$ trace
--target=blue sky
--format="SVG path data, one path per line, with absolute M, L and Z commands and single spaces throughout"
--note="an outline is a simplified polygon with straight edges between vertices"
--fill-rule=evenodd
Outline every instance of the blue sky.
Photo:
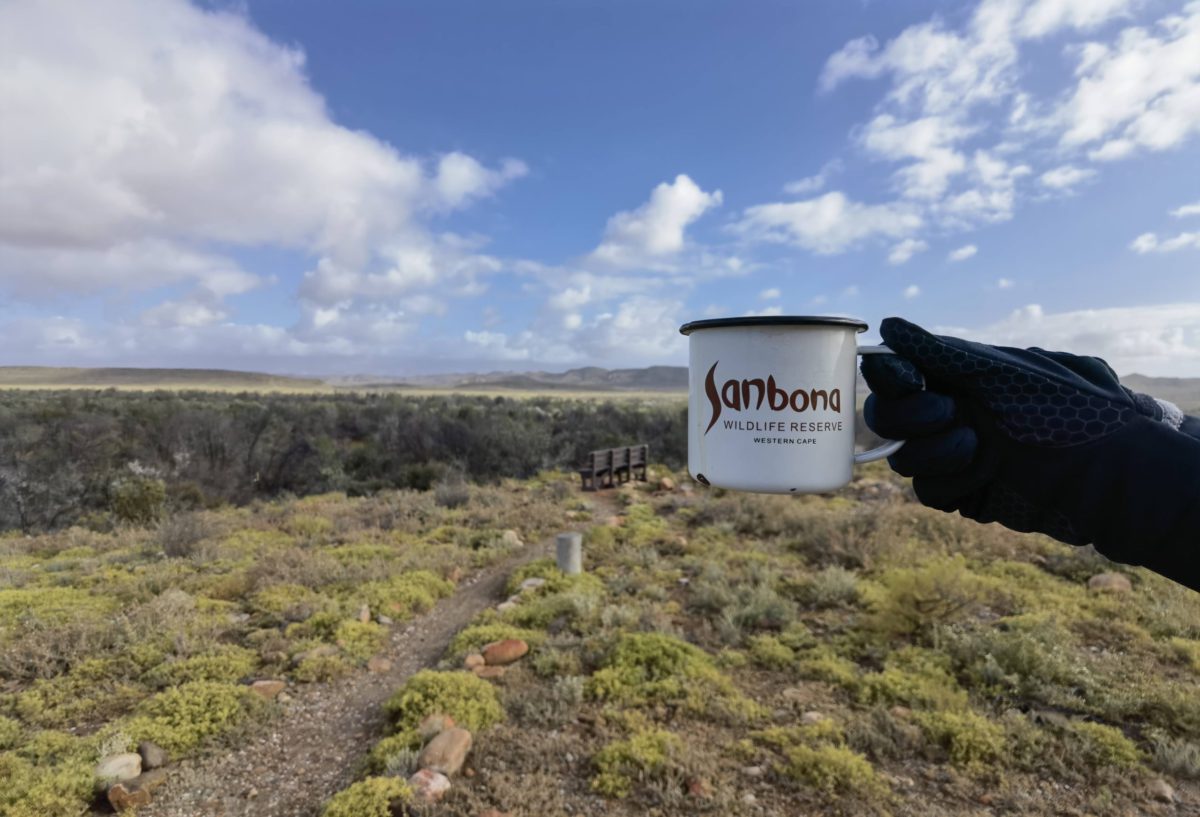
M 684 363 L 680 322 L 705 315 L 850 313 L 872 323 L 895 313 L 937 329 L 1008 345 L 1037 345 L 1105 356 L 1119 371 L 1200 376 L 1200 3 L 1150 0 L 985 0 L 981 2 L 381 2 L 256 0 L 241 4 L 121 0 L 105 5 L 13 0 L 0 12 L 0 302 L 5 364 L 209 366 L 332 375 Z

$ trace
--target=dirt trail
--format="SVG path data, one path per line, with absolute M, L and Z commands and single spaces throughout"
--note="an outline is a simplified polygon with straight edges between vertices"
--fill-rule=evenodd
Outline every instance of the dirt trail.
M 553 553 L 552 538 L 526 547 L 503 562 L 490 567 L 463 581 L 456 592 L 425 614 L 395 627 L 383 655 L 393 663 L 390 671 L 375 674 L 362 670 L 332 682 L 289 687 L 292 698 L 281 716 L 236 749 L 170 765 L 168 783 L 155 793 L 154 803 L 138 811 L 140 817 L 314 817 L 328 798 L 352 782 L 360 761 L 383 732 L 385 718 L 382 705 L 397 687 L 418 670 L 435 664 L 453 636 L 479 612 L 500 599 L 507 576 L 522 563 Z M 614 496 L 590 494 L 597 519 L 616 511 Z

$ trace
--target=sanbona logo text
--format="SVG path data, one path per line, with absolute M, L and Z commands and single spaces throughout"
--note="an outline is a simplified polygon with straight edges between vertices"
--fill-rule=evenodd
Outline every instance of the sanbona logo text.
M 797 388 L 792 390 L 779 386 L 772 374 L 766 378 L 727 379 L 718 387 L 716 372 L 719 360 L 709 369 L 705 379 L 704 390 L 711 407 L 711 418 L 705 430 L 705 435 L 716 424 L 724 407 L 740 413 L 744 409 L 761 410 L 765 407 L 771 411 L 780 412 L 788 410 L 799 412 L 822 410 L 841 412 L 841 398 L 840 389 Z

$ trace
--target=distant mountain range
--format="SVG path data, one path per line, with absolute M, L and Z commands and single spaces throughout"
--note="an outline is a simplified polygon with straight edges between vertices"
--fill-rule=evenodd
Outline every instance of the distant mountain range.
M 540 371 L 426 375 L 405 377 L 358 375 L 323 378 L 290 376 L 216 369 L 0 367 L 0 388 L 107 388 L 130 389 L 288 391 L 375 390 L 496 391 L 584 393 L 611 392 L 638 392 L 685 393 L 689 381 L 686 366 L 656 366 L 643 368 L 609 369 L 588 366 L 559 373 Z M 1121 378 L 1127 387 L 1171 401 L 1188 411 L 1200 413 L 1200 378 L 1151 377 L 1134 374 Z M 867 391 L 859 380 L 860 398 Z

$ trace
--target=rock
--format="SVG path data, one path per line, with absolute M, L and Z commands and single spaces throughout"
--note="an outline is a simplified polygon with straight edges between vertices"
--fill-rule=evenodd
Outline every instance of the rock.
M 415 799 L 426 804 L 431 804 L 440 800 L 450 788 L 450 781 L 444 774 L 428 769 L 422 769 L 410 777 L 408 781 L 413 790 Z
M 375 673 L 384 673 L 389 671 L 392 667 L 392 662 L 388 659 L 381 656 L 374 656 L 368 660 L 367 667 L 370 672 Z
M 540 588 L 546 584 L 546 579 L 541 577 L 529 577 L 522 581 L 519 587 L 520 592 L 529 592 Z
M 1088 590 L 1095 592 L 1127 593 L 1132 591 L 1132 587 L 1128 578 L 1122 574 L 1109 572 L 1091 577 L 1088 581 Z
M 463 569 L 459 566 L 455 566 L 447 575 L 447 580 L 454 584 L 458 584 L 462 580 L 464 573 Z
M 501 545 L 507 548 L 522 548 L 524 544 L 518 533 L 514 530 L 510 529 L 504 531 L 501 537 Z
M 152 800 L 150 791 L 131 782 L 127 783 L 118 782 L 109 787 L 107 794 L 108 801 L 116 812 L 121 812 L 150 804 Z
M 889 709 L 889 713 L 895 718 L 899 720 L 910 720 L 912 716 L 912 710 L 908 707 L 900 705 L 894 705 Z
M 748 792 L 743 795 L 741 799 L 742 803 L 748 806 L 752 806 L 756 804 L 757 800 L 756 796 L 752 793 Z
M 146 771 L 128 783 L 134 785 L 151 793 L 162 785 L 167 781 L 167 773 L 166 769 L 159 768 L 150 771 Z
M 464 666 L 468 669 L 473 669 L 484 666 L 486 662 L 483 656 L 478 653 L 470 653 L 464 659 Z
M 394 619 L 388 616 L 380 614 L 377 618 L 378 623 L 385 626 L 390 626 L 394 624 Z
M 1162 779 L 1158 777 L 1149 784 L 1149 792 L 1153 799 L 1161 802 L 1170 803 L 1175 802 L 1175 792 L 1172 786 Z
M 362 623 L 366 624 L 371 622 L 371 613 L 368 605 L 364 604 L 360 608 L 358 615 L 358 620 Z
M 827 720 L 827 716 L 820 712 L 816 711 L 807 711 L 801 715 L 801 725 L 812 725 L 820 723 Z
M 755 765 L 753 766 L 748 766 L 741 769 L 741 773 L 745 776 L 753 778 L 759 778 L 764 776 L 766 772 L 766 767 L 761 765 Z
M 103 783 L 130 781 L 140 775 L 142 771 L 142 756 L 137 753 L 122 753 L 106 757 L 99 761 L 94 772 L 95 777 Z
M 438 733 L 425 747 L 418 758 L 418 765 L 424 768 L 439 772 L 449 777 L 459 773 L 473 742 L 472 734 L 467 729 L 452 727 Z
M 503 676 L 506 667 L 500 666 L 476 666 L 471 670 L 477 677 L 485 679 L 495 679 Z
M 456 724 L 453 718 L 447 715 L 439 713 L 434 713 L 427 716 L 420 721 L 417 728 L 420 735 L 425 741 L 436 736 L 445 730 L 454 728 Z
M 502 612 L 506 612 L 515 608 L 519 605 L 511 599 L 510 599 L 497 605 L 497 611 Z
M 624 523 L 624 517 L 617 515 L 607 517 L 606 526 L 612 528 L 621 527 Z
M 273 700 L 286 688 L 286 682 L 279 680 L 258 680 L 253 682 L 250 686 L 251 691 L 257 694 L 266 700 Z
M 156 744 L 149 741 L 144 741 L 138 744 L 137 751 L 141 758 L 143 769 L 147 770 L 161 768 L 169 763 L 169 757 L 167 752 Z
M 713 794 L 712 784 L 704 777 L 695 776 L 688 779 L 686 783 L 687 792 L 689 796 L 698 799 L 710 799 Z
M 529 647 L 525 641 L 518 639 L 506 639 L 483 647 L 482 654 L 488 666 L 503 666 L 513 663 L 528 653 Z
M 673 491 L 677 487 L 675 482 L 671 477 L 665 476 L 659 480 L 659 489 L 663 491 Z

